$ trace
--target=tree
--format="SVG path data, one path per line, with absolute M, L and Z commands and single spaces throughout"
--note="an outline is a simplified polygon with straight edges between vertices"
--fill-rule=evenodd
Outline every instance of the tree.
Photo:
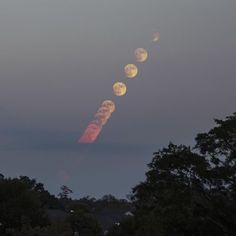
M 42 183 L 38 183 L 35 179 L 30 179 L 29 177 L 25 176 L 20 176 L 19 180 L 23 183 L 27 185 L 31 190 L 37 192 L 39 196 L 41 204 L 43 208 L 60 208 L 60 205 L 58 200 L 55 196 L 50 194 L 47 190 L 45 190 L 44 186 Z
M 214 158 L 220 157 L 219 161 L 218 162 L 214 159 L 211 160 L 217 165 L 220 163 L 225 162 L 225 164 L 228 164 L 235 165 L 236 140 L 236 113 L 232 114 L 234 115 L 229 116 L 224 120 L 215 119 L 216 127 L 215 127 L 208 132 L 206 133 L 201 133 L 197 135 L 196 140 L 196 148 L 198 148 L 203 154 L 207 154 Z
M 3 180 L 4 180 L 4 175 L 0 173 L 0 181 Z
M 70 213 L 69 221 L 72 226 L 74 232 L 79 232 L 79 236 L 102 236 L 103 234 L 102 230 L 92 213 L 92 210 L 89 205 L 75 201 L 69 205 L 69 210 L 71 214 Z
M 226 120 L 215 120 L 217 126 L 210 130 L 209 132 L 205 133 L 198 134 L 196 138 L 196 149 L 200 150 L 200 153 L 207 156 L 211 163 L 213 176 L 218 182 L 214 184 L 219 188 L 224 188 L 229 185 L 235 186 L 236 180 L 236 112 L 232 116 L 226 117 Z
M 137 221 L 140 222 L 140 230 L 143 235 L 194 235 L 200 231 L 204 235 L 210 235 L 209 233 L 214 232 L 215 226 L 207 217 L 207 213 L 202 206 L 208 205 L 208 201 L 205 192 L 205 187 L 208 183 L 207 177 L 209 170 L 209 165 L 207 161 L 204 157 L 192 152 L 190 148 L 182 145 L 178 146 L 171 144 L 168 147 L 155 153 L 152 161 L 149 165 L 149 170 L 146 174 L 146 181 L 140 184 L 133 189 L 133 201 L 136 207 Z M 154 222 L 159 226 L 150 225 L 150 222 Z M 222 235 L 215 232 L 215 235 Z
M 68 199 L 69 195 L 73 193 L 73 191 L 69 188 L 66 186 L 65 185 L 61 186 L 61 192 L 57 195 L 62 199 Z
M 197 135 L 196 140 L 196 146 L 195 148 L 199 150 L 201 154 L 205 155 L 208 159 L 210 163 L 211 167 L 210 178 L 209 176 L 211 192 L 209 193 L 211 198 L 212 206 L 218 214 L 217 215 L 217 221 L 221 223 L 222 227 L 224 227 L 228 234 L 234 235 L 236 231 L 235 223 L 236 221 L 236 113 L 232 114 L 234 115 L 228 116 L 225 120 L 221 120 L 215 119 L 216 126 L 207 133 L 202 133 Z
M 135 216 L 127 225 L 127 221 L 122 223 L 119 227 L 113 227 L 108 235 L 111 236 L 129 236 L 133 235 L 138 236 L 171 236 L 175 235 L 188 236 L 222 236 L 231 236 L 236 235 L 236 170 L 236 112 L 224 120 L 216 120 L 216 126 L 207 133 L 198 134 L 196 138 L 196 146 L 194 150 L 183 145 L 177 146 L 171 143 L 165 148 L 155 153 L 152 162 L 148 165 L 149 169 L 146 175 L 146 180 L 138 185 L 133 189 L 132 200 L 135 207 Z
M 62 222 L 54 222 L 54 223 L 48 226 L 44 227 L 37 227 L 31 228 L 33 227 L 23 228 L 19 231 L 14 232 L 10 235 L 15 236 L 72 236 L 73 234 L 73 232 L 70 225 L 68 223 Z
M 130 236 L 137 235 L 136 232 L 137 234 L 138 225 L 136 225 L 136 222 L 134 218 L 128 218 L 124 220 L 123 220 L 121 224 L 122 225 L 112 225 L 114 226 L 108 231 L 107 236 Z M 154 234 L 149 234 L 150 236 Z
M 24 224 L 28 224 L 32 226 L 42 226 L 48 224 L 48 220 L 45 214 L 44 209 L 40 200 L 40 194 L 35 188 L 36 184 L 36 180 L 31 180 L 27 177 L 21 177 L 18 179 L 16 178 L 12 179 L 8 178 L 1 181 L 0 182 L 0 221 L 5 229 L 10 228 L 20 229 Z

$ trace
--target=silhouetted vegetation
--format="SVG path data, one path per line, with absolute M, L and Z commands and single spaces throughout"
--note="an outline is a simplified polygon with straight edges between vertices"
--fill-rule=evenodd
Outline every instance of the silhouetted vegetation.
M 73 191 L 66 186 L 61 186 L 61 191 L 58 195 L 59 199 L 49 193 L 44 187 L 42 183 L 37 183 L 35 179 L 31 179 L 25 176 L 22 176 L 18 178 L 5 178 L 1 173 L 0 178 L 0 236 L 7 236 L 70 236 L 79 233 L 80 236 L 103 236 L 104 227 L 108 227 L 110 223 L 105 221 L 98 222 L 97 218 L 101 218 L 104 209 L 114 210 L 116 216 L 116 210 L 123 209 L 123 212 L 130 208 L 130 204 L 125 200 L 119 200 L 111 195 L 106 195 L 100 199 L 96 200 L 95 198 L 85 197 L 78 200 L 73 200 L 69 197 L 72 192 Z
M 196 135 L 196 144 L 194 148 L 183 145 L 175 145 L 171 142 L 167 147 L 155 152 L 152 162 L 148 166 L 145 180 L 134 187 L 130 198 L 131 202 L 116 199 L 113 195 L 106 195 L 100 199 L 87 197 L 77 200 L 72 200 L 69 195 L 73 192 L 66 186 L 62 186 L 58 199 L 45 190 L 43 185 L 25 176 L 17 178 L 6 178 L 0 174 L 0 235 L 7 236 L 70 236 L 74 235 L 85 236 L 104 236 L 104 230 L 113 225 L 107 233 L 108 236 L 230 236 L 236 236 L 236 113 L 223 120 L 215 120 L 217 126 L 206 133 Z M 112 222 L 108 222 L 104 214 L 112 218 Z M 119 218 L 113 216 L 119 213 Z
M 194 149 L 183 145 L 178 146 L 170 143 L 168 147 L 161 150 L 155 153 L 152 162 L 148 165 L 149 169 L 146 175 L 146 180 L 138 185 L 133 190 L 132 201 L 135 207 L 135 216 L 122 222 L 120 226 L 114 226 L 107 235 L 110 236 L 170 236 L 176 235 L 187 236 L 209 236 L 236 235 L 236 127 L 236 113 L 225 120 L 215 120 L 217 126 L 206 133 L 198 134 L 196 138 L 196 145 Z

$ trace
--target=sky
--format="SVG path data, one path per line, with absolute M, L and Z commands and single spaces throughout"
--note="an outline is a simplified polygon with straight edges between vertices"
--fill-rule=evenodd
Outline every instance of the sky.
M 66 0 L 0 0 L 0 173 L 12 177 L 27 175 L 44 183 L 46 188 L 53 194 L 58 194 L 61 185 L 65 184 L 73 190 L 73 197 L 91 196 L 100 197 L 106 194 L 113 194 L 118 197 L 126 197 L 135 185 L 144 180 L 147 164 L 151 162 L 153 152 L 167 145 L 171 141 L 177 144 L 193 145 L 197 133 L 206 131 L 214 126 L 214 118 L 222 119 L 235 112 L 236 89 L 236 0 L 118 0 L 82 0 L 78 1 Z M 116 110 L 104 128 L 95 144 L 78 146 L 77 141 L 101 104 L 106 99 L 112 99 L 116 105 Z M 125 78 L 123 67 L 129 63 L 135 63 L 134 50 L 140 47 L 144 48 L 150 53 L 147 62 L 138 64 L 139 72 L 137 78 L 129 80 Z M 112 86 L 117 80 L 127 84 L 127 94 L 121 98 L 113 95 Z M 159 43 L 152 43 L 152 37 L 154 32 L 160 32 L 161 37 Z

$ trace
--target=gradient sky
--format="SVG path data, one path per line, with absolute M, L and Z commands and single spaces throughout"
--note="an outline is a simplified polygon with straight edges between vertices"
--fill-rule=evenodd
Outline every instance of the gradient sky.
M 139 181 L 143 180 L 147 164 L 151 161 L 153 152 L 166 145 L 171 141 L 175 143 L 193 144 L 196 133 L 206 131 L 212 127 L 214 118 L 222 118 L 235 112 L 236 90 L 236 0 L 118 0 L 81 0 L 77 1 L 67 0 L 0 0 L 0 171 L 6 176 L 28 175 L 44 183 L 50 192 L 58 193 L 60 185 L 65 184 L 72 188 L 75 197 L 89 195 L 97 197 L 110 193 L 124 198 Z M 103 130 L 96 144 L 85 146 L 75 144 L 104 99 L 113 99 L 118 108 Z M 135 62 L 133 52 L 137 47 L 145 47 L 151 54 L 147 62 L 139 65 L 140 75 L 134 80 L 126 80 L 123 71 L 124 64 Z M 128 92 L 125 97 L 113 97 L 112 86 L 115 81 L 127 82 Z M 161 32 L 161 40 L 157 43 L 152 43 L 152 34 L 157 31 Z

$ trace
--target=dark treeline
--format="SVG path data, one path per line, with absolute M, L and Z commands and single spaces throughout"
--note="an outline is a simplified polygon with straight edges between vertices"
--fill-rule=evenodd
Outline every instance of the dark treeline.
M 0 236 L 69 236 L 73 235 L 96 236 L 100 236 L 104 235 L 104 230 L 110 226 L 112 222 L 103 219 L 104 211 L 110 213 L 113 221 L 120 217 L 120 212 L 125 212 L 131 209 L 131 203 L 124 199 L 117 199 L 111 195 L 106 195 L 99 199 L 92 198 L 88 196 L 77 200 L 74 200 L 69 197 L 72 192 L 73 191 L 66 186 L 62 186 L 58 197 L 52 195 L 45 189 L 43 183 L 37 183 L 35 179 L 31 179 L 25 175 L 18 178 L 6 178 L 0 173 Z
M 106 234 L 108 236 L 236 236 L 236 113 L 223 120 L 215 120 L 216 125 L 209 132 L 198 134 L 195 139 L 196 143 L 194 147 L 182 145 L 177 146 L 171 143 L 166 147 L 156 152 L 146 174 L 146 179 L 133 188 L 129 201 L 117 199 L 110 195 L 98 200 L 89 197 L 77 200 L 70 199 L 71 190 L 65 186 L 61 187 L 61 192 L 57 198 L 44 189 L 43 185 L 26 177 L 21 177 L 17 179 L 8 179 L 1 176 L 0 181 L 0 225 L 1 235 L 18 236 L 70 236 L 74 235 L 85 236 L 97 236 Z M 133 212 L 119 219 L 119 223 L 108 224 L 109 230 L 104 233 L 105 229 L 100 220 L 102 212 L 109 212 L 108 209 L 122 209 Z M 59 211 L 65 214 L 61 219 L 53 220 L 52 212 Z

